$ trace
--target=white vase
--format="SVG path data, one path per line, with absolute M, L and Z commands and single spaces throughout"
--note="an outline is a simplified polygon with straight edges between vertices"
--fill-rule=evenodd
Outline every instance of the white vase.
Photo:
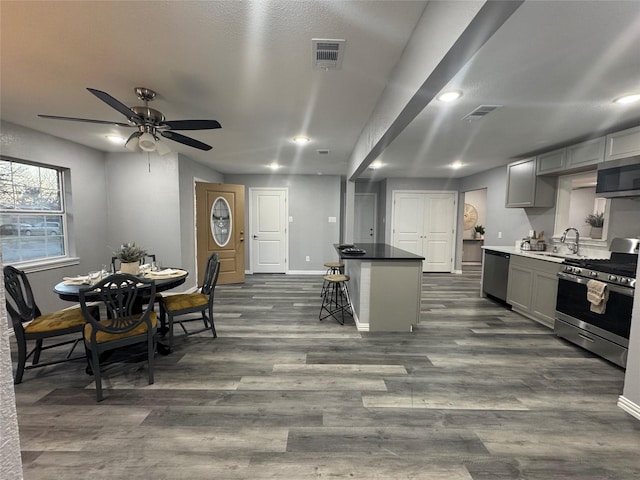
M 139 262 L 121 262 L 120 269 L 121 273 L 125 273 L 133 275 L 138 275 L 139 271 Z
M 603 227 L 591 227 L 590 236 L 593 239 L 601 239 L 602 237 L 602 235 Z

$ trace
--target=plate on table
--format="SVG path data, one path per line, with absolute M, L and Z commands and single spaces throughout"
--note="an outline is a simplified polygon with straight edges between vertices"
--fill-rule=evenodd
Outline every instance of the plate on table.
M 353 248 L 354 246 L 354 244 L 339 244 L 337 248 L 341 250 L 347 249 L 349 248 Z

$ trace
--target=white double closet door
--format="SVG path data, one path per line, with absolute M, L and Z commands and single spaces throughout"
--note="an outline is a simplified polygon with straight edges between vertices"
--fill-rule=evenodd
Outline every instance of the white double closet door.
M 423 266 L 423 272 L 452 272 L 454 267 L 453 259 L 456 217 L 456 193 L 450 192 L 393 191 L 392 245 L 424 257 Z

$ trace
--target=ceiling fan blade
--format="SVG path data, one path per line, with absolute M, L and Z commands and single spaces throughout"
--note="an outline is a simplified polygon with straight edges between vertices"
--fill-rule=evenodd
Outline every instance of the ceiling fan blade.
M 216 129 L 221 128 L 220 123 L 214 120 L 177 120 L 175 121 L 166 121 L 162 122 L 161 126 L 167 126 L 173 130 L 197 130 Z
M 102 91 L 90 88 L 87 88 L 87 90 L 106 103 L 110 106 L 124 115 L 129 119 L 134 119 L 140 121 L 143 119 L 140 116 L 136 114 L 128 107 L 107 93 Z
M 37 115 L 42 118 L 63 120 L 72 121 L 76 121 L 90 123 L 95 123 L 102 124 L 113 125 L 121 127 L 131 127 L 133 126 L 126 123 L 122 123 L 110 121 L 87 119 L 71 117 L 57 116 L 41 114 Z
M 213 149 L 211 146 L 199 141 L 189 137 L 170 131 L 161 131 L 160 134 L 164 137 L 177 142 L 199 149 L 206 151 Z

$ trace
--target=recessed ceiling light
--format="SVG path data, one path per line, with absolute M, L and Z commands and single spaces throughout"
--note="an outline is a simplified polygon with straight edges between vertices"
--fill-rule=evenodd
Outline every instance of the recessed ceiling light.
M 381 162 L 382 161 L 377 160 L 373 162 L 367 167 L 370 169 L 375 170 L 379 169 L 385 165 Z
M 270 169 L 275 170 L 279 169 L 281 167 L 277 162 L 273 162 L 268 165 L 268 166 Z
M 462 92 L 458 90 L 450 90 L 452 91 L 447 91 L 440 94 L 437 98 L 439 101 L 446 102 L 450 102 L 456 100 L 462 96 Z
M 293 140 L 296 144 L 301 145 L 303 145 L 309 142 L 310 140 L 309 138 L 305 136 L 300 135 L 295 137 L 294 136 Z
M 455 169 L 459 169 L 463 167 L 465 165 L 460 161 L 454 161 L 450 166 L 450 168 Z
M 613 100 L 614 103 L 621 104 L 628 104 L 633 103 L 640 100 L 640 93 L 634 93 L 630 94 L 626 94 L 617 98 Z
M 120 136 L 116 135 L 107 135 L 106 138 L 111 142 L 115 144 L 124 144 L 126 140 L 126 139 Z

